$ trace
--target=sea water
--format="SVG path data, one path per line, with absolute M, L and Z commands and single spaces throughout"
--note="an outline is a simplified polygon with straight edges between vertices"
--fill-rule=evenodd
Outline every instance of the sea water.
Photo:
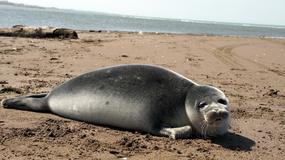
M 278 38 L 285 38 L 285 26 L 279 26 L 257 25 L 247 24 L 231 23 L 213 22 L 199 21 L 176 19 L 154 18 L 118 15 L 112 14 L 71 10 L 67 10 L 44 8 L 34 8 L 0 5 L 0 28 L 10 28 L 15 25 L 21 25 L 39 27 L 45 26 L 65 28 L 77 30 L 101 30 L 112 31 L 151 32 L 168 33 L 187 34 L 210 35 L 238 36 L 255 37 L 262 37 L 262 36 Z

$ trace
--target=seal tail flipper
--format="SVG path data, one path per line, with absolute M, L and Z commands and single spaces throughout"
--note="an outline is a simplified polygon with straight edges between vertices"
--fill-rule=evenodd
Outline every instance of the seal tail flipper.
M 46 98 L 48 94 L 37 94 L 39 95 L 34 95 L 18 97 L 6 99 L 1 102 L 3 103 L 1 103 L 4 108 L 9 108 L 23 110 L 35 111 L 42 112 L 48 112 L 49 110 L 48 104 L 47 102 L 47 98 Z

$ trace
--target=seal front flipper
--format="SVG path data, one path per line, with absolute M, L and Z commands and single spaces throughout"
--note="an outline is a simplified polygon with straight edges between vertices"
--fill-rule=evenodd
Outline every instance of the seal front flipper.
M 47 95 L 49 94 L 40 94 L 36 95 L 25 96 L 13 98 L 3 100 L 2 103 L 1 103 L 4 108 L 9 108 L 23 110 L 36 111 L 41 112 L 45 112 L 49 111 L 49 109 L 47 101 Z
M 180 127 L 174 128 L 163 128 L 157 133 L 161 136 L 168 136 L 173 139 L 184 138 L 189 138 L 192 133 L 192 129 L 191 127 L 187 125 L 187 126 Z

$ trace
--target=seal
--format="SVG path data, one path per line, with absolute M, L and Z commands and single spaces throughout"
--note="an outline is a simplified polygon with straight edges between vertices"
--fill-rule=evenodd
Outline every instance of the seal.
M 223 92 L 216 88 L 209 86 L 199 85 L 185 77 L 172 71 L 158 66 L 148 65 L 120 65 L 96 70 L 84 74 L 74 78 L 56 87 L 48 93 L 44 94 L 25 96 L 8 99 L 2 101 L 3 108 L 9 108 L 34 111 L 43 112 L 51 112 L 60 116 L 76 120 L 100 125 L 118 127 L 123 129 L 140 131 L 149 133 L 158 136 L 168 136 L 173 139 L 182 138 L 188 138 L 195 135 L 204 137 L 224 135 L 230 127 L 230 108 L 228 100 Z

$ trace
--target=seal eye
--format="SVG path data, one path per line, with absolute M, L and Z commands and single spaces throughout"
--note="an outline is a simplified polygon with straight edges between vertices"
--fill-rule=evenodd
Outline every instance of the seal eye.
M 198 108 L 200 109 L 204 108 L 207 104 L 206 102 L 201 102 L 200 104 L 199 102 Z
M 227 101 L 223 99 L 219 99 L 218 102 L 219 103 L 225 105 L 227 105 Z

